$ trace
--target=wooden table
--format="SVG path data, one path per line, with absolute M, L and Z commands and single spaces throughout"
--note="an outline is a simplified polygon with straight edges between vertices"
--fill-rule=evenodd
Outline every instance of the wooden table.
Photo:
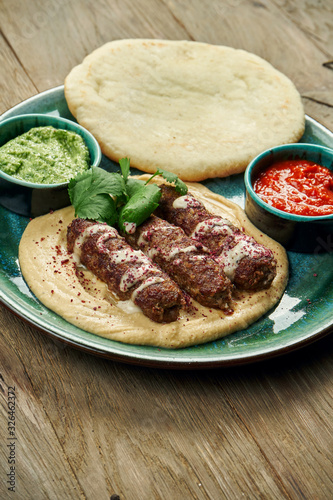
M 0 497 L 20 499 L 115 499 L 127 500 L 148 499 L 327 499 L 333 496 L 332 384 L 333 374 L 332 335 L 294 353 L 258 364 L 201 371 L 172 371 L 127 365 L 103 359 L 55 342 L 14 315 L 4 307 L 0 307 L 0 378 L 1 398 Z M 107 41 L 120 38 L 144 38 L 187 39 L 242 48 L 263 57 L 292 79 L 301 93 L 306 113 L 333 130 L 333 2 L 316 3 L 305 0 L 226 0 L 144 0 L 46 1 L 0 0 L 0 82 L 1 88 L 0 113 L 32 95 L 61 84 L 68 73 L 87 54 Z M 8 490 L 9 457 L 8 434 L 8 390 L 15 386 L 16 406 L 16 451 L 15 492 Z

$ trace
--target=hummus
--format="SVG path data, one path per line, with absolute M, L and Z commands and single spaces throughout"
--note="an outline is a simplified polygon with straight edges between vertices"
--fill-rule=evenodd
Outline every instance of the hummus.
M 239 330 L 244 329 L 257 320 L 277 303 L 285 290 L 288 278 L 288 261 L 284 248 L 254 227 L 249 221 L 241 208 L 223 197 L 213 193 L 198 183 L 188 183 L 189 190 L 206 205 L 207 209 L 216 214 L 226 218 L 272 250 L 277 261 L 277 273 L 269 289 L 253 293 L 239 292 L 235 295 L 233 315 L 223 314 L 220 310 L 204 307 L 193 301 L 193 307 L 188 311 L 182 310 L 177 321 L 167 324 L 159 324 L 150 320 L 130 301 L 122 302 L 112 295 L 105 284 L 84 268 L 77 268 L 72 254 L 67 253 L 66 238 L 67 227 L 74 217 L 74 207 L 68 207 L 32 220 L 28 225 L 21 239 L 19 250 L 19 260 L 23 276 L 31 290 L 43 304 L 73 324 L 82 329 L 100 336 L 125 343 L 158 346 L 168 348 L 180 348 L 215 340 Z

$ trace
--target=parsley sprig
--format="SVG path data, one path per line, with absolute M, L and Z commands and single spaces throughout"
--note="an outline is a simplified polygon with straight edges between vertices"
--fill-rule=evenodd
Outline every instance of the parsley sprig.
M 168 182 L 174 185 L 176 190 L 182 195 L 187 194 L 187 185 L 179 179 L 177 175 L 159 168 L 146 182 L 130 177 L 130 158 L 119 159 L 120 171 L 110 173 L 99 167 L 93 167 L 85 172 L 78 175 L 69 182 L 68 191 L 71 202 L 75 210 L 75 216 L 86 219 L 90 219 L 106 223 L 113 226 L 117 226 L 126 233 L 132 225 L 138 226 L 147 219 L 158 206 L 161 195 L 161 191 L 157 184 L 148 184 L 155 176 L 160 175 Z

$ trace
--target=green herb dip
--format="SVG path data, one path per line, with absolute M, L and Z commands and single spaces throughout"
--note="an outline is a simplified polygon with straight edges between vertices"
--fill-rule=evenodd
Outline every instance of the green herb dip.
M 87 170 L 90 166 L 90 158 L 89 151 L 82 137 L 74 132 L 61 129 L 57 129 L 51 126 L 44 127 L 36 127 L 4 144 L 0 149 L 0 170 L 11 176 L 24 181 L 40 184 L 56 184 L 66 182 L 80 173 Z

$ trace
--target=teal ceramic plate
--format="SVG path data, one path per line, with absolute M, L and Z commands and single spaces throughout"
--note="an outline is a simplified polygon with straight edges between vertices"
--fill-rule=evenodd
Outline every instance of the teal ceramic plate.
M 14 313 L 53 338 L 94 354 L 127 363 L 165 368 L 187 368 L 192 369 L 233 365 L 256 361 L 288 352 L 311 342 L 333 331 L 333 237 L 326 240 L 318 238 L 318 247 L 311 253 L 288 252 L 290 264 L 290 279 L 284 295 L 277 306 L 249 328 L 214 342 L 177 350 L 123 344 L 90 334 L 68 323 L 54 313 L 43 306 L 32 294 L 22 278 L 18 261 L 18 247 L 21 236 L 29 220 L 0 207 L 1 232 L 0 237 L 0 301 Z M 67 107 L 62 86 L 42 93 L 19 104 L 1 116 L 1 120 L 18 114 L 33 113 L 45 113 L 73 119 Z M 225 179 L 213 179 L 203 183 L 211 190 L 224 196 L 244 207 L 244 188 L 243 175 L 238 175 Z M 333 148 L 333 134 L 311 118 L 307 117 L 305 134 L 300 141 L 326 145 Z M 104 157 L 100 165 L 109 170 L 115 169 L 115 165 Z

